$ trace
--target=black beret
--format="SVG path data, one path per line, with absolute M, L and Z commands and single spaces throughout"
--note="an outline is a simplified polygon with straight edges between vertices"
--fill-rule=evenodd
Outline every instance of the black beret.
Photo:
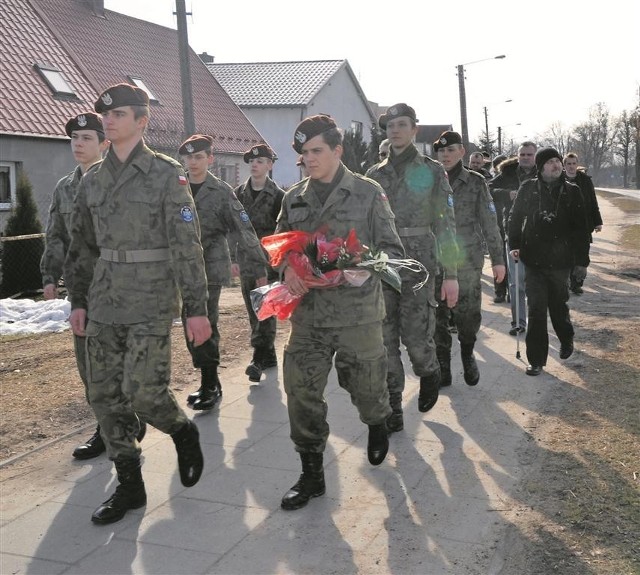
M 434 151 L 438 151 L 440 149 L 450 145 L 457 144 L 462 144 L 462 139 L 459 133 L 452 131 L 444 131 L 439 137 L 433 144 Z
M 253 158 L 257 158 L 262 157 L 269 159 L 273 161 L 276 159 L 276 155 L 270 147 L 265 144 L 260 144 L 254 146 L 245 152 L 243 156 L 244 162 L 247 163 Z
M 80 130 L 93 130 L 104 135 L 104 131 L 101 119 L 98 115 L 93 112 L 86 112 L 73 117 L 66 123 L 65 128 L 66 133 L 70 138 L 73 131 Z
M 101 113 L 116 108 L 124 106 L 149 106 L 149 97 L 146 91 L 127 83 L 121 83 L 110 87 L 103 92 L 95 102 L 94 107 L 96 112 Z
M 213 139 L 210 135 L 194 134 L 184 141 L 181 145 L 178 151 L 179 155 L 187 155 L 201 151 L 212 151 Z
M 335 121 L 329 116 L 325 114 L 320 114 L 305 118 L 297 127 L 294 134 L 294 140 L 292 144 L 293 149 L 299 154 L 301 154 L 303 144 L 314 137 L 329 130 L 337 128 Z
M 553 158 L 558 158 L 562 163 L 563 159 L 557 150 L 551 147 L 547 147 L 538 150 L 535 156 L 535 161 L 536 167 L 539 172 L 542 172 L 543 167 L 546 162 Z
M 378 123 L 381 129 L 386 130 L 386 126 L 388 121 L 397 117 L 406 116 L 412 119 L 414 123 L 418 123 L 415 110 L 410 106 L 405 103 L 398 103 L 388 108 L 385 114 L 382 114 L 379 118 Z

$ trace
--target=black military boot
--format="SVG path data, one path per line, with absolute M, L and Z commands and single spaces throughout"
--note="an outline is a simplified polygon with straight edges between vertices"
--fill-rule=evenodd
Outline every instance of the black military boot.
M 116 522 L 123 518 L 127 511 L 131 509 L 137 509 L 147 504 L 147 498 L 144 483 L 142 478 L 140 458 L 115 461 L 115 463 L 119 484 L 116 488 L 115 493 L 95 510 L 91 518 L 92 522 L 99 524 L 108 524 Z
M 192 409 L 197 410 L 212 410 L 222 397 L 221 383 L 217 373 L 217 365 L 210 367 L 201 367 L 202 374 L 201 391 L 200 395 L 191 405 Z
M 245 374 L 249 377 L 249 381 L 256 382 L 260 382 L 264 367 L 263 366 L 263 350 L 260 348 L 254 348 L 252 360 L 245 370 Z
M 437 357 L 440 368 L 440 387 L 446 387 L 452 385 L 451 359 L 450 350 L 444 349 L 446 350 L 437 350 Z
M 84 460 L 94 458 L 100 455 L 106 451 L 106 447 L 100 435 L 100 426 L 98 425 L 94 434 L 83 444 L 76 447 L 72 453 L 73 457 L 80 460 Z
M 204 460 L 199 441 L 199 432 L 195 423 L 189 420 L 179 431 L 171 435 L 175 445 L 178 456 L 178 462 L 181 481 L 184 486 L 189 487 L 194 486 L 199 480 L 203 470 Z
M 440 375 L 439 371 L 436 371 L 431 374 L 420 378 L 420 388 L 418 400 L 418 410 L 423 413 L 427 412 L 434 407 L 437 402 L 439 396 L 440 380 Z
M 402 397 L 402 393 L 398 392 L 390 393 L 390 405 L 392 409 L 391 415 L 387 418 L 386 423 L 388 433 L 398 432 L 403 430 L 403 418 Z
M 375 466 L 380 465 L 384 460 L 387 454 L 389 445 L 387 428 L 385 424 L 380 424 L 378 425 L 369 425 L 369 431 L 367 451 L 368 459 L 371 464 Z
M 305 506 L 311 498 L 317 497 L 325 494 L 325 485 L 323 467 L 323 453 L 300 453 L 302 465 L 302 473 L 297 482 L 283 497 L 281 503 L 281 508 L 285 510 L 294 510 Z
M 480 376 L 477 364 L 473 354 L 473 344 L 461 344 L 461 358 L 463 366 L 464 376 L 465 383 L 470 386 L 474 386 L 479 382 Z

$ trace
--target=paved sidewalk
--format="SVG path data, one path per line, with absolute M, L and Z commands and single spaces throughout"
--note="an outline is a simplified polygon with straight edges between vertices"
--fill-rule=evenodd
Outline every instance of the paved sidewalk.
M 428 414 L 417 413 L 418 378 L 408 375 L 405 396 L 405 431 L 392 435 L 389 455 L 381 466 L 373 468 L 366 458 L 367 428 L 359 420 L 347 394 L 337 386 L 334 371 L 327 393 L 331 434 L 325 457 L 327 495 L 312 500 L 304 509 L 288 512 L 280 510 L 280 497 L 297 480 L 301 465 L 290 440 L 281 372 L 274 369 L 258 384 L 250 385 L 243 372 L 245 363 L 223 372 L 224 394 L 222 405 L 211 412 L 192 415 L 200 430 L 206 464 L 202 479 L 194 488 L 184 488 L 179 481 L 172 439 L 151 428 L 143 442 L 143 472 L 148 494 L 147 508 L 128 513 L 124 520 L 109 526 L 95 526 L 89 521 L 93 509 L 110 495 L 116 485 L 112 465 L 104 456 L 87 462 L 73 461 L 69 454 L 83 435 L 73 436 L 38 451 L 1 470 L 1 574 L 13 574 L 321 574 L 497 574 L 505 553 L 504 536 L 516 511 L 527 502 L 518 499 L 517 486 L 537 452 L 528 432 L 537 412 L 579 353 L 560 366 L 555 335 L 547 369 L 538 379 L 524 376 L 524 340 L 520 344 L 523 360 L 516 359 L 516 339 L 507 335 L 510 321 L 509 304 L 493 304 L 488 262 L 483 277 L 483 325 L 475 352 L 482 373 L 478 387 L 468 387 L 464 382 L 457 343 L 452 361 L 454 385 L 442 391 L 438 405 Z M 187 389 L 179 399 L 184 405 Z

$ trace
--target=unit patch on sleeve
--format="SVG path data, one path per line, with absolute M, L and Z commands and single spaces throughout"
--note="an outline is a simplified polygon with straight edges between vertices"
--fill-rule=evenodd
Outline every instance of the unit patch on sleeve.
M 184 205 L 180 210 L 181 216 L 183 220 L 184 221 L 188 223 L 193 221 L 194 217 L 193 212 L 190 206 L 189 206 Z

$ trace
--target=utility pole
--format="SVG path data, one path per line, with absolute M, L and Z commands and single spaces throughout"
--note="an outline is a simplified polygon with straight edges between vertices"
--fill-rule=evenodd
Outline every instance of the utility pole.
M 467 118 L 466 94 L 464 72 L 464 65 L 457 65 L 457 71 L 459 82 L 459 95 L 461 119 L 461 135 L 463 145 L 467 151 L 469 148 L 468 123 Z
M 181 76 L 181 80 L 183 111 L 183 117 L 185 136 L 187 137 L 195 133 L 195 125 L 191 76 L 189 56 L 189 52 L 188 33 L 187 29 L 185 0 L 176 0 L 176 9 L 179 50 Z
M 492 154 L 491 153 L 489 138 L 488 116 L 487 108 L 485 105 L 484 110 L 485 126 L 486 140 L 485 145 L 485 149 L 488 154 Z

